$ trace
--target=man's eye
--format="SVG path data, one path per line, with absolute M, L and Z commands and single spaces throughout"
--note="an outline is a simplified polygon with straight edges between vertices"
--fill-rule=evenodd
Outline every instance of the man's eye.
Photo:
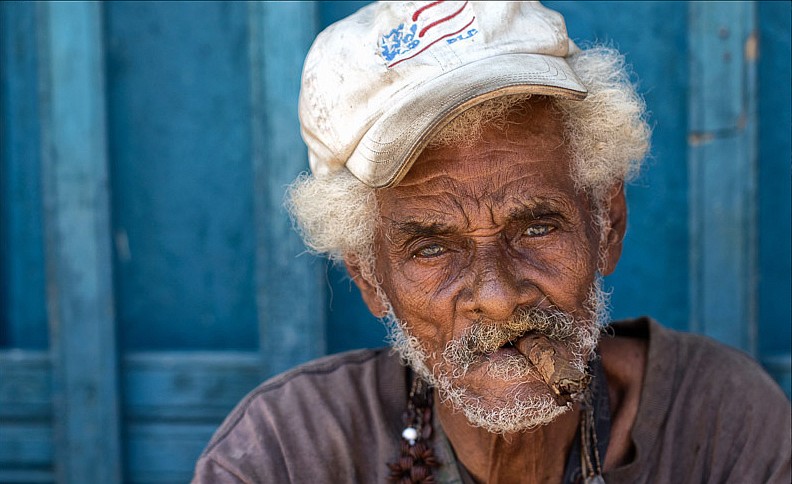
M 432 244 L 422 248 L 415 253 L 413 257 L 428 258 L 436 257 L 443 254 L 445 252 L 445 248 L 438 244 Z
M 540 237 L 549 234 L 553 229 L 552 225 L 544 224 L 535 224 L 528 227 L 523 234 L 529 237 Z

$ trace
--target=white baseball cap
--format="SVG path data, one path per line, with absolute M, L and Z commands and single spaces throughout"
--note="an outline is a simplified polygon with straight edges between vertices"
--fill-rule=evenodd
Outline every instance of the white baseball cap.
M 345 168 L 371 188 L 392 186 L 401 180 L 434 133 L 461 112 L 488 99 L 508 94 L 527 93 L 583 99 L 588 91 L 564 59 L 579 50 L 568 37 L 562 16 L 536 2 L 430 1 L 426 2 L 381 2 L 373 4 L 330 26 L 317 36 L 305 60 L 299 103 L 299 113 L 302 135 L 308 147 L 310 166 L 316 177 Z

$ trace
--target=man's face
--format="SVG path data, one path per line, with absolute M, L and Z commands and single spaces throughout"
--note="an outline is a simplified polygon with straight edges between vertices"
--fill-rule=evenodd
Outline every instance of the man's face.
M 596 280 L 600 233 L 593 221 L 593 208 L 587 197 L 576 191 L 570 172 L 570 160 L 564 144 L 562 120 L 547 103 L 531 103 L 527 109 L 511 116 L 505 131 L 486 127 L 480 140 L 470 146 L 447 146 L 424 151 L 399 186 L 378 192 L 381 221 L 376 238 L 376 272 L 384 292 L 408 336 L 414 337 L 423 352 L 425 366 L 431 371 L 443 397 L 459 397 L 454 405 L 477 404 L 476 412 L 503 409 L 522 401 L 557 408 L 541 418 L 550 420 L 565 409 L 554 403 L 550 389 L 512 344 L 498 340 L 494 348 L 461 356 L 455 354 L 477 344 L 474 340 L 507 323 L 519 310 L 538 308 L 563 312 L 571 318 L 553 323 L 564 327 L 541 329 L 574 349 L 580 365 L 585 364 L 595 343 L 590 296 Z M 569 332 L 576 324 L 586 325 L 577 335 Z M 528 426 L 543 422 L 529 421 Z

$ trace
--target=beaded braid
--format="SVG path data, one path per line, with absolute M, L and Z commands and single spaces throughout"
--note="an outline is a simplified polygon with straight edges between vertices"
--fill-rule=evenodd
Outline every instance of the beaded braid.
M 400 456 L 396 462 L 388 463 L 389 471 L 388 482 L 399 484 L 432 484 L 436 482 L 431 469 L 439 466 L 432 447 L 429 442 L 433 434 L 432 419 L 432 412 L 433 394 L 430 386 L 419 377 L 415 377 L 412 386 L 406 409 L 402 416 L 405 427 L 401 436 Z

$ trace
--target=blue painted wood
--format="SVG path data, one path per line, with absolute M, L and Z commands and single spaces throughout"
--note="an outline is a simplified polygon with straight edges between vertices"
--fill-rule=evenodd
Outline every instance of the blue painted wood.
M 54 482 L 54 452 L 52 418 L 52 375 L 49 353 L 41 351 L 23 351 L 19 349 L 0 351 L 0 482 L 6 483 L 37 482 Z
M 124 391 L 123 412 L 127 421 L 138 424 L 159 422 L 184 423 L 219 423 L 244 395 L 261 382 L 259 354 L 252 352 L 190 352 L 176 353 L 146 352 L 127 354 L 124 359 L 123 385 Z
M 40 166 L 40 141 L 38 121 L 37 54 L 35 22 L 36 8 L 34 3 L 20 2 L 0 2 L 0 346 L 37 349 L 47 347 L 47 328 L 45 304 Z
M 0 422 L 9 423 L 16 419 L 31 421 L 36 420 L 49 421 L 49 415 L 52 410 L 52 383 L 50 355 L 46 352 L 38 351 L 4 350 L 0 352 L 0 412 Z
M 56 472 L 58 482 L 84 482 L 121 483 L 121 465 L 116 340 L 112 287 L 107 153 L 101 3 L 39 3 L 38 31 L 40 46 L 42 160 L 48 312 L 53 366 L 53 390 Z
M 307 170 L 307 153 L 299 134 L 297 107 L 302 63 L 316 33 L 317 12 L 313 3 L 250 3 L 249 7 L 251 72 L 254 194 L 255 192 L 257 306 L 258 310 L 260 350 L 265 375 L 272 375 L 325 353 L 325 320 L 322 293 L 324 263 L 306 253 L 302 242 L 294 232 L 282 204 L 286 186 L 301 172 Z
M 30 423 L 23 420 L 2 425 L 2 435 L 0 435 L 0 469 L 10 470 L 22 463 L 25 467 L 47 472 L 51 477 L 51 471 L 54 455 L 53 449 L 52 428 L 50 424 L 41 422 Z M 3 475 L 0 470 L 0 482 L 9 482 Z M 18 472 L 23 469 L 13 469 Z
M 155 353 L 130 353 L 123 359 L 123 413 L 126 422 L 125 443 L 125 482 L 187 482 L 191 476 L 195 461 L 216 428 L 235 405 L 260 382 L 260 355 L 252 352 L 203 352 Z M 52 482 L 54 451 L 52 435 L 52 369 L 48 353 L 14 350 L 0 352 L 0 478 L 0 482 Z
M 126 483 L 154 484 L 167 483 L 179 484 L 189 482 L 192 475 L 195 462 L 216 429 L 216 425 L 196 423 L 185 425 L 164 422 L 141 425 L 133 424 L 128 427 L 129 467 L 125 480 Z
M 759 2 L 758 8 L 760 36 L 759 49 L 759 262 L 760 269 L 759 288 L 759 349 L 761 354 L 770 357 L 785 355 L 788 363 L 792 338 L 792 201 L 792 171 L 790 165 L 792 158 L 792 100 L 789 87 L 792 73 L 792 6 L 787 2 Z M 785 370 L 786 389 L 789 395 L 792 364 L 778 365 L 779 370 Z
M 190 481 L 195 462 L 219 424 L 237 403 L 261 381 L 261 357 L 253 352 L 222 352 L 148 353 L 128 354 L 124 360 L 124 382 L 125 394 L 123 407 L 126 418 L 125 483 L 181 483 Z
M 118 313 L 121 340 L 125 350 L 212 349 L 256 350 L 257 337 L 255 297 L 253 191 L 250 161 L 250 86 L 246 4 L 241 2 L 107 2 L 106 10 L 109 139 Z
M 54 480 L 52 474 L 45 471 L 33 470 L 17 471 L 0 469 L 0 482 L 17 484 L 38 483 L 52 483 Z
M 690 6 L 689 45 L 696 46 L 690 52 L 689 140 L 690 250 L 690 328 L 752 353 L 756 352 L 757 312 L 757 259 L 756 236 L 757 231 L 756 190 L 757 179 L 756 92 L 756 71 L 757 47 L 755 5 L 751 3 L 726 3 L 692 2 Z

